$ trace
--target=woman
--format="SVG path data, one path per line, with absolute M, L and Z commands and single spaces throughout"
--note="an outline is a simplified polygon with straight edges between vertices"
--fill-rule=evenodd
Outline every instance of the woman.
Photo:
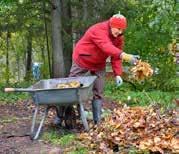
M 101 109 L 103 100 L 104 80 L 106 60 L 110 56 L 113 72 L 116 78 L 116 84 L 121 86 L 122 82 L 122 78 L 120 77 L 122 73 L 122 60 L 129 62 L 133 64 L 138 61 L 135 55 L 128 54 L 123 51 L 124 39 L 123 33 L 127 27 L 127 22 L 125 17 L 119 13 L 112 16 L 109 20 L 102 22 L 96 24 L 91 26 L 77 43 L 74 49 L 73 54 L 73 64 L 71 68 L 69 77 L 82 76 L 89 72 L 93 75 L 98 76 L 94 84 L 93 91 L 92 109 L 93 113 L 93 120 L 96 125 L 101 119 Z

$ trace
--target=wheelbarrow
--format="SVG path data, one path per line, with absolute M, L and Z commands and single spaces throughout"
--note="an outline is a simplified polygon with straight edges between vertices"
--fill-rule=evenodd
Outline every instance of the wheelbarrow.
M 33 101 L 35 104 L 35 110 L 32 117 L 31 134 L 30 132 L 31 136 L 32 139 L 36 139 L 38 138 L 44 123 L 46 117 L 50 108 L 55 105 L 60 106 L 67 106 L 77 104 L 79 104 L 80 108 L 80 114 L 83 125 L 86 131 L 90 130 L 89 129 L 88 123 L 86 117 L 83 104 L 85 103 L 92 94 L 92 90 L 93 84 L 95 80 L 98 77 L 94 76 L 88 76 L 80 77 L 82 76 L 78 77 L 60 78 L 53 79 L 41 80 L 33 85 L 27 88 L 5 88 L 5 92 L 27 92 L 31 94 Z M 62 83 L 68 83 L 72 81 L 76 81 L 80 82 L 82 86 L 81 86 L 77 88 L 68 88 L 60 89 L 56 87 L 57 84 Z M 41 105 L 45 106 L 45 110 L 43 111 L 42 112 L 42 116 L 40 122 L 37 129 L 35 129 L 36 122 L 38 110 Z

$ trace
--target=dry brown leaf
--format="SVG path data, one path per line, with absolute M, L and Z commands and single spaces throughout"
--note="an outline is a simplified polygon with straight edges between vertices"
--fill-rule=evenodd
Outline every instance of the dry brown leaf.
M 125 146 L 127 147 L 132 145 L 139 149 L 144 150 L 148 150 L 156 152 L 164 153 L 165 148 L 166 149 L 176 153 L 179 151 L 178 140 L 174 137 L 178 130 L 176 126 L 170 123 L 172 119 L 176 116 L 175 110 L 168 115 L 160 115 L 160 112 L 151 107 L 146 108 L 140 107 L 126 107 L 124 108 L 119 108 L 115 109 L 111 116 L 109 116 L 102 121 L 98 126 L 95 126 L 87 133 L 80 135 L 80 140 L 83 140 L 83 143 L 92 150 L 98 151 L 102 153 L 107 153 L 112 151 L 114 147 L 119 146 Z M 163 118 L 158 118 L 158 116 L 161 117 Z M 92 145 L 89 147 L 90 143 Z
M 153 70 L 150 65 L 151 64 L 146 63 L 148 62 L 142 62 L 140 59 L 137 63 L 137 65 L 136 65 L 129 70 L 132 72 L 134 79 L 139 80 L 144 80 L 144 79 L 149 77 L 153 75 Z
M 157 136 L 155 137 L 154 138 L 154 143 L 156 144 L 160 144 L 161 142 L 161 138 Z
M 164 154 L 164 151 L 161 147 L 157 146 L 153 146 L 150 150 L 153 152 L 161 152 L 159 153 Z
M 170 145 L 172 149 L 173 152 L 178 153 L 179 153 L 179 139 L 175 138 L 172 138 Z

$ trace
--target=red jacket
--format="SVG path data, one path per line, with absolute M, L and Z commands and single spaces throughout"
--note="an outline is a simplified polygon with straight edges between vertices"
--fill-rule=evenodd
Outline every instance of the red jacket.
M 80 67 L 85 68 L 91 71 L 96 71 L 104 69 L 106 65 L 106 60 L 110 55 L 111 59 L 111 62 L 113 71 L 115 75 L 121 75 L 122 73 L 122 62 L 120 58 L 119 58 L 121 53 L 122 53 L 123 44 L 124 40 L 122 35 L 116 38 L 113 37 L 110 31 L 109 21 L 103 21 L 105 22 L 98 23 L 92 26 L 88 29 L 84 35 L 77 43 L 74 49 L 73 54 L 73 59 Z

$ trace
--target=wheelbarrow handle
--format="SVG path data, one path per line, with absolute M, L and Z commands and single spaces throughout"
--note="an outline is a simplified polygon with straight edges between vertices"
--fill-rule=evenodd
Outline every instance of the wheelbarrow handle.
M 7 92 L 33 92 L 35 90 L 31 89 L 29 89 L 25 88 L 27 89 L 23 88 L 5 88 L 4 91 Z
M 15 90 L 15 88 L 5 88 L 4 91 L 7 92 L 14 92 Z

